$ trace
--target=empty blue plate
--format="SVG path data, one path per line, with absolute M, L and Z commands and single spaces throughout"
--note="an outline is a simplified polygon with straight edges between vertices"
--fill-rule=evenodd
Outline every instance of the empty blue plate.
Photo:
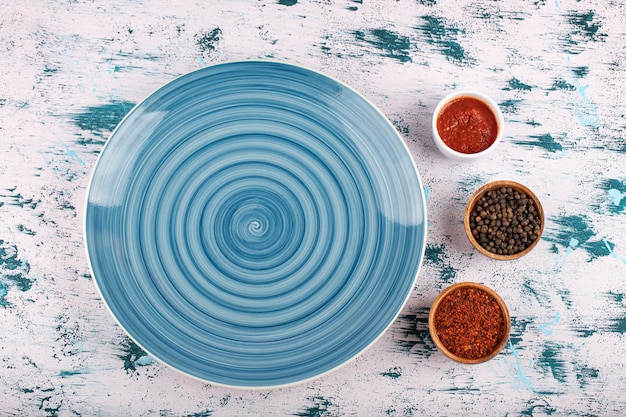
M 210 66 L 175 79 L 138 104 L 117 127 L 103 149 L 92 175 L 86 202 L 85 230 L 88 259 L 98 288 L 106 305 L 131 338 L 153 357 L 179 371 L 209 383 L 242 388 L 276 387 L 309 380 L 344 365 L 374 343 L 396 319 L 411 292 L 425 252 L 426 210 L 422 184 L 407 147 L 390 122 L 373 105 L 348 86 L 312 70 L 288 64 L 262 61 L 245 61 Z

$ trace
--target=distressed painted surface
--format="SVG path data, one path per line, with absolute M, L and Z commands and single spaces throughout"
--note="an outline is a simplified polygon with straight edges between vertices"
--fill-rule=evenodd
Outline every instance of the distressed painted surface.
M 185 416 L 504 415 L 622 415 L 626 402 L 622 392 L 626 382 L 626 226 L 626 53 L 626 6 L 616 1 L 329 0 L 127 1 L 36 1 L 23 4 L 0 2 L 0 286 L 0 415 L 60 416 L 81 415 Z M 132 106 L 163 84 L 184 73 L 213 63 L 250 58 L 275 59 L 305 65 L 347 82 L 379 106 L 405 138 L 428 190 L 429 238 L 424 264 L 415 290 L 396 323 L 370 350 L 338 371 L 312 382 L 278 390 L 252 391 L 226 389 L 191 380 L 152 360 L 122 332 L 100 301 L 87 265 L 83 246 L 82 207 L 90 172 L 109 134 Z M 450 362 L 435 350 L 427 331 L 428 307 L 440 289 L 460 280 L 478 280 L 496 289 L 509 304 L 514 327 L 506 351 L 486 364 L 468 367 Z M 545 236 L 532 254 L 507 264 L 488 260 L 472 250 L 463 233 L 461 221 L 465 200 L 484 182 L 504 178 L 524 182 L 540 196 L 547 216 Z M 492 95 L 506 114 L 506 137 L 497 151 L 487 159 L 468 165 L 442 159 L 430 138 L 430 115 L 438 100 L 452 90 L 477 89 Z

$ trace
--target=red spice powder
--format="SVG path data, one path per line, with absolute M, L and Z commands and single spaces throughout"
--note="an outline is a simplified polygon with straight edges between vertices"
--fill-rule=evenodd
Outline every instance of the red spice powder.
M 439 339 L 448 350 L 458 356 L 468 359 L 477 359 L 489 355 L 495 348 L 503 336 L 504 330 L 504 315 L 499 305 L 493 297 L 483 290 L 474 288 L 458 288 L 444 297 L 439 304 L 435 313 L 434 324 Z
M 458 152 L 468 154 L 478 153 L 487 149 L 495 140 L 498 134 L 498 125 L 496 117 L 490 107 L 482 101 L 472 97 L 463 96 L 453 100 L 442 108 L 437 118 L 437 128 L 439 135 L 446 145 Z

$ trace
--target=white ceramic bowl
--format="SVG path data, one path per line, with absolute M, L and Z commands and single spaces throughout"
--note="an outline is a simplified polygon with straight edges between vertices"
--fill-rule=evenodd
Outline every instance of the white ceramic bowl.
M 501 140 L 504 128 L 504 117 L 497 103 L 487 95 L 473 91 L 457 91 L 443 98 L 436 107 L 433 113 L 432 122 L 432 128 L 433 140 L 441 152 L 448 158 L 458 161 L 472 161 L 491 153 Z M 482 151 L 474 153 L 463 153 L 455 150 L 448 146 L 442 139 L 437 128 L 437 120 L 441 111 L 446 104 L 461 97 L 471 97 L 479 100 L 486 104 L 492 111 L 495 116 L 498 127 L 497 135 L 495 140 L 489 147 Z

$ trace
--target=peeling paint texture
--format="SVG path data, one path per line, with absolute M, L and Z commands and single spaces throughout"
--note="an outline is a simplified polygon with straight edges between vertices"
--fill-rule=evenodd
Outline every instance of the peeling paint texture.
M 622 416 L 626 407 L 626 197 L 626 2 L 593 0 L 444 1 L 440 0 L 194 0 L 80 1 L 36 0 L 27 2 L 0 1 L 0 412 L 0 416 L 251 416 L 606 416 Z M 428 237 L 424 259 L 410 296 L 394 322 L 367 351 L 344 366 L 320 378 L 285 388 L 252 390 L 215 386 L 183 375 L 165 365 L 123 332 L 101 299 L 86 258 L 83 230 L 85 198 L 92 170 L 116 125 L 151 93 L 180 76 L 217 63 L 250 59 L 282 61 L 313 68 L 350 85 L 381 110 L 404 140 L 420 174 L 427 197 Z M 446 359 L 435 347 L 428 328 L 429 307 L 441 289 L 461 281 L 478 281 L 496 290 L 508 305 L 512 327 L 505 350 L 485 364 L 466 367 Z M 545 231 L 534 251 L 517 261 L 490 260 L 471 248 L 462 226 L 466 200 L 484 183 L 505 178 L 526 184 L 540 199 L 545 213 Z M 504 138 L 492 154 L 471 164 L 446 160 L 431 140 L 432 111 L 442 97 L 459 90 L 474 90 L 490 95 L 505 114 Z

